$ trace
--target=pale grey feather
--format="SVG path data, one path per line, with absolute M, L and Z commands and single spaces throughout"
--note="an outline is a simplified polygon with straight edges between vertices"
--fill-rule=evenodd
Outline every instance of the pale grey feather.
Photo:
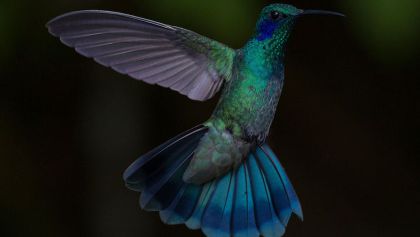
M 173 89 L 195 100 L 206 100 L 212 97 L 220 88 L 224 79 L 228 80 L 231 74 L 230 70 L 233 59 L 234 50 L 222 44 L 190 31 L 177 27 L 168 25 L 142 18 L 115 12 L 96 10 L 86 10 L 67 13 L 50 21 L 47 26 L 51 34 L 60 38 L 64 44 L 75 48 L 77 52 L 87 57 L 94 58 L 96 62 L 112 68 L 116 71 L 151 84 L 156 84 Z M 222 56 L 226 50 L 226 68 L 218 70 L 213 59 L 209 53 L 212 49 L 220 51 Z

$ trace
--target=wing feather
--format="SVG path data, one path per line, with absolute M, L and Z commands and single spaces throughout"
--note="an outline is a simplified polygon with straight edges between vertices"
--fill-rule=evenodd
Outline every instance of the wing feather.
M 220 43 L 183 28 L 172 26 L 146 19 L 121 13 L 98 10 L 85 10 L 68 13 L 53 19 L 47 25 L 51 34 L 58 37 L 66 45 L 74 48 L 81 55 L 92 58 L 102 65 L 110 67 L 119 73 L 126 74 L 136 79 L 170 88 L 179 92 L 194 100 L 207 100 L 216 94 L 225 80 L 230 80 L 235 53 L 234 50 Z

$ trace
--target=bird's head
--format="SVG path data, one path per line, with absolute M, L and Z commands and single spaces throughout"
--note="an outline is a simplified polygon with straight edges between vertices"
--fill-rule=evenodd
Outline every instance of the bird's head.
M 285 46 L 291 31 L 296 20 L 302 16 L 315 14 L 334 15 L 343 16 L 342 14 L 335 12 L 319 10 L 303 10 L 287 4 L 272 4 L 265 7 L 261 12 L 259 19 L 258 19 L 254 36 L 247 44 L 244 51 L 249 55 L 251 55 L 252 60 L 251 64 L 266 64 L 267 62 L 277 64 L 275 63 L 284 59 L 284 46 Z M 260 57 L 257 61 L 256 59 L 256 54 Z
M 265 7 L 261 12 L 256 28 L 256 36 L 257 40 L 262 41 L 269 40 L 273 39 L 282 41 L 286 41 L 292 27 L 295 21 L 300 17 L 304 15 L 316 14 L 320 14 L 333 15 L 343 16 L 342 14 L 335 12 L 319 10 L 305 10 L 299 9 L 291 5 L 285 4 L 272 4 Z

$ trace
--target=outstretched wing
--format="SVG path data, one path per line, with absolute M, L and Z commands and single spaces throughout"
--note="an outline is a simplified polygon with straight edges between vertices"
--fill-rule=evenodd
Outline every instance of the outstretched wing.
M 194 100 L 204 101 L 212 97 L 220 88 L 224 80 L 230 80 L 235 51 L 227 46 L 188 30 L 181 28 L 164 24 L 146 19 L 121 13 L 98 10 L 86 10 L 67 13 L 56 18 L 47 23 L 50 34 L 59 37 L 64 44 L 75 48 L 77 52 L 87 57 L 94 58 L 96 62 L 139 80 L 152 84 L 156 84 L 170 88 L 183 94 Z

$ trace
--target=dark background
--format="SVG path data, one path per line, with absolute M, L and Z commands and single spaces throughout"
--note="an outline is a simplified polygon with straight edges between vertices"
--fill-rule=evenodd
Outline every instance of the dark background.
M 133 80 L 80 56 L 47 33 L 45 23 L 53 17 L 72 10 L 89 9 L 104 9 L 125 12 L 188 28 L 237 48 L 241 47 L 251 34 L 260 9 L 269 2 L 253 0 L 218 0 L 206 1 L 188 0 L 106 1 L 92 0 L 22 1 L 0 0 L 0 236 L 147 236 L 202 236 L 201 232 L 188 230 L 185 226 L 166 226 L 161 223 L 157 214 L 141 211 L 138 205 L 138 194 L 125 189 L 121 176 L 122 172 L 136 157 L 180 132 L 206 120 L 217 102 L 217 97 L 205 103 L 191 101 L 175 92 Z M 419 191 L 419 74 L 419 0 L 362 0 L 318 1 L 287 1 L 301 8 L 337 10 L 347 14 L 347 18 L 312 16 L 299 20 L 288 44 L 286 62 L 286 83 L 269 141 L 286 168 L 302 203 L 306 221 L 302 222 L 293 217 L 287 231 L 286 236 L 413 236 L 418 234 L 420 196 Z

